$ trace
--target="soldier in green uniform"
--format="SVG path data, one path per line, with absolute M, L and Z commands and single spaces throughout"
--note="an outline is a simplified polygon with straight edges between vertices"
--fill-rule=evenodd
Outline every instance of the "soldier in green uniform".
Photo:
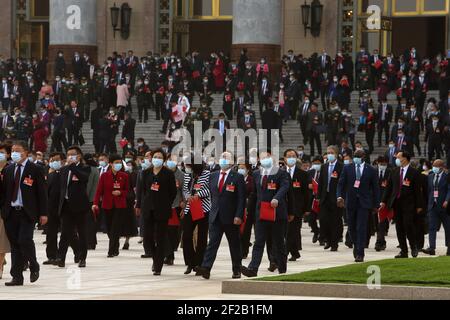
M 78 85 L 77 90 L 77 100 L 80 111 L 84 114 L 84 118 L 83 116 L 85 122 L 89 121 L 90 115 L 90 104 L 92 100 L 92 95 L 87 79 L 83 77 L 80 84 Z

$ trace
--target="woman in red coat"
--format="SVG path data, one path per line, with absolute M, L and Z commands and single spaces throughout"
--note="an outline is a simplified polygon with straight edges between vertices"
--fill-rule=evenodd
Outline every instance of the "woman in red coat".
M 47 142 L 48 136 L 48 134 L 49 136 L 48 129 L 43 122 L 37 122 L 34 126 L 33 138 L 34 144 L 34 151 L 38 152 L 39 151 L 44 153 L 46 152 L 48 147 Z
M 93 212 L 97 213 L 99 210 L 99 205 L 100 201 L 105 212 L 109 242 L 108 258 L 119 256 L 119 241 L 121 233 L 122 216 L 125 212 L 127 207 L 127 196 L 129 189 L 129 183 L 128 174 L 122 171 L 123 167 L 122 158 L 118 155 L 112 155 L 110 158 L 110 170 L 102 175 L 101 175 L 94 200 L 94 204 L 92 208 Z
M 215 52 L 211 55 L 215 62 L 213 69 L 213 74 L 215 82 L 215 89 L 216 91 L 220 91 L 222 92 L 225 86 L 225 82 L 224 65 L 222 60 Z

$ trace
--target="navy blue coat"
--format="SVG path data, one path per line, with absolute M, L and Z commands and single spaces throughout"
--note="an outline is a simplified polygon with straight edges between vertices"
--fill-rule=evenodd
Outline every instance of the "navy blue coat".
M 442 206 L 445 201 L 450 201 L 450 187 L 448 179 L 448 174 L 444 173 L 441 173 L 440 182 L 439 180 L 438 190 L 439 194 L 438 195 L 436 207 L 441 209 L 443 211 L 447 211 Z M 428 177 L 428 188 L 427 192 L 428 198 L 428 211 L 432 211 L 434 204 L 434 182 L 436 175 L 432 172 Z

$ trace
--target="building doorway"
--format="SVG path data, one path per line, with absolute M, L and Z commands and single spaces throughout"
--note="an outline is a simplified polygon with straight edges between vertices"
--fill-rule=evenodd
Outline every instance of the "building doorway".
M 404 53 L 406 49 L 415 46 L 418 52 L 421 57 L 433 57 L 439 53 L 446 53 L 447 25 L 446 17 L 439 17 L 406 17 L 392 18 L 392 51 L 396 56 Z
M 206 54 L 214 51 L 217 52 L 222 51 L 227 55 L 231 52 L 232 40 L 232 20 L 228 21 L 195 21 L 190 23 L 189 30 L 189 51 L 196 50 L 199 52 Z

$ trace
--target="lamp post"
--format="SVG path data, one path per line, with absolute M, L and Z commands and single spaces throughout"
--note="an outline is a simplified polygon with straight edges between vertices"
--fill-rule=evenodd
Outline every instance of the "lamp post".
M 313 0 L 310 6 L 306 1 L 305 2 L 301 7 L 302 21 L 304 28 L 306 38 L 308 28 L 309 30 L 310 28 L 312 37 L 319 37 L 320 35 L 322 21 L 323 13 L 323 6 L 320 2 L 320 0 Z
M 126 40 L 129 38 L 130 34 L 131 17 L 132 9 L 128 3 L 123 3 L 120 8 L 116 6 L 116 3 L 114 3 L 114 6 L 110 8 L 111 16 L 111 21 L 114 33 L 114 39 L 116 31 L 120 31 L 122 39 Z M 118 28 L 119 22 L 119 16 L 120 18 L 120 24 L 121 22 L 120 28 Z

